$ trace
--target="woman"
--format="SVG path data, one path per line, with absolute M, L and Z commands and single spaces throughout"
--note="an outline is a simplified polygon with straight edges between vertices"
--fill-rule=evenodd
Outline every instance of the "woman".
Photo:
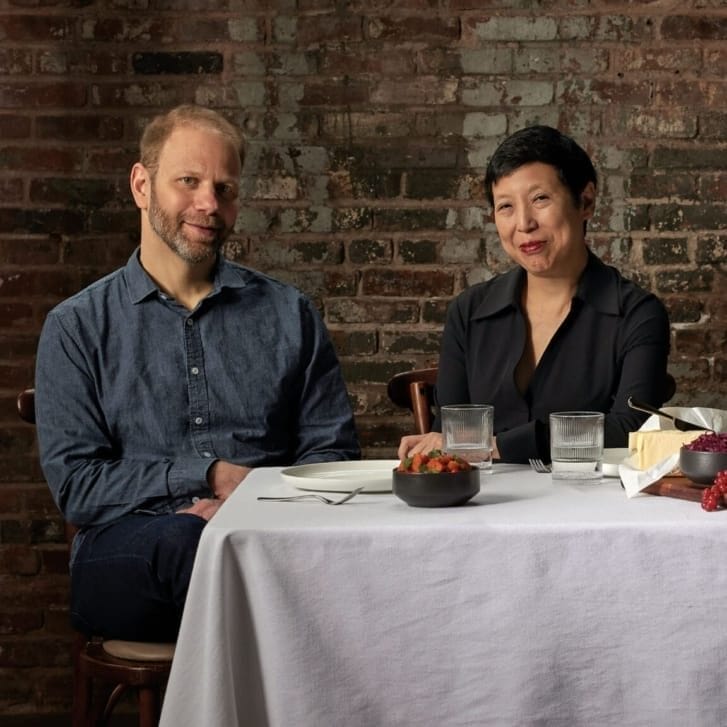
M 495 411 L 495 457 L 509 462 L 524 462 L 532 457 L 549 458 L 548 414 L 557 410 L 592 410 L 605 412 L 605 447 L 625 447 L 629 432 L 638 429 L 645 417 L 626 406 L 629 395 L 660 407 L 664 398 L 670 335 L 668 315 L 658 299 L 601 262 L 588 248 L 585 239 L 587 222 L 594 214 L 597 178 L 589 156 L 573 140 L 551 127 L 535 126 L 514 133 L 497 148 L 486 170 L 485 187 L 502 247 L 517 267 L 463 292 L 450 304 L 442 339 L 437 386 L 437 404 L 493 403 Z M 442 447 L 441 433 L 402 437 L 399 457 Z

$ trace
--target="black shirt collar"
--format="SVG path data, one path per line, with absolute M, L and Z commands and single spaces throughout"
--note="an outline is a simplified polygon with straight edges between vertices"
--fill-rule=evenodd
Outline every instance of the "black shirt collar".
M 606 265 L 589 249 L 587 263 L 579 281 L 575 297 L 602 313 L 618 315 L 620 311 L 618 277 L 612 274 L 612 269 Z M 508 308 L 519 308 L 522 288 L 525 281 L 525 270 L 519 266 L 483 284 L 488 288 L 485 297 L 475 309 L 473 319 L 490 317 Z

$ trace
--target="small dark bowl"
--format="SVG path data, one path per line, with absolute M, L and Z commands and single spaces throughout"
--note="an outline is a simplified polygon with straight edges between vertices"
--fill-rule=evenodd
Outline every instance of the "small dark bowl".
M 414 507 L 445 507 L 462 505 L 468 501 L 480 491 L 480 473 L 478 469 L 474 469 L 452 473 L 418 473 L 393 471 L 393 493 L 407 504 Z
M 718 452 L 696 451 L 681 447 L 680 454 L 679 466 L 685 477 L 697 484 L 712 485 L 718 472 L 722 470 L 727 470 L 727 452 Z

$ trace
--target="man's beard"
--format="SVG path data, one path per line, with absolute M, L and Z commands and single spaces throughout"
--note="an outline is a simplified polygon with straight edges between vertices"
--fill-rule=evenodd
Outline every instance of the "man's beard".
M 215 217 L 203 217 L 199 219 L 187 219 L 186 221 L 197 225 L 216 228 L 216 234 L 213 240 L 207 243 L 195 242 L 187 237 L 182 230 L 183 217 L 175 218 L 168 214 L 164 210 L 158 203 L 152 187 L 148 211 L 148 218 L 150 226 L 160 239 L 183 260 L 190 263 L 199 263 L 211 257 L 215 257 L 232 230 L 225 229 L 220 219 Z

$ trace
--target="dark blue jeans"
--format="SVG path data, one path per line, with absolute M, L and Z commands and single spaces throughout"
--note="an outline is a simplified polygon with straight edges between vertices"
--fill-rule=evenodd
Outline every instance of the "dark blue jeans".
M 177 636 L 198 542 L 206 521 L 196 515 L 186 514 L 161 515 L 131 514 L 113 523 L 93 528 L 86 532 L 74 559 L 71 570 L 71 620 L 74 628 L 89 635 L 94 634 L 109 638 L 143 641 L 174 641 Z

